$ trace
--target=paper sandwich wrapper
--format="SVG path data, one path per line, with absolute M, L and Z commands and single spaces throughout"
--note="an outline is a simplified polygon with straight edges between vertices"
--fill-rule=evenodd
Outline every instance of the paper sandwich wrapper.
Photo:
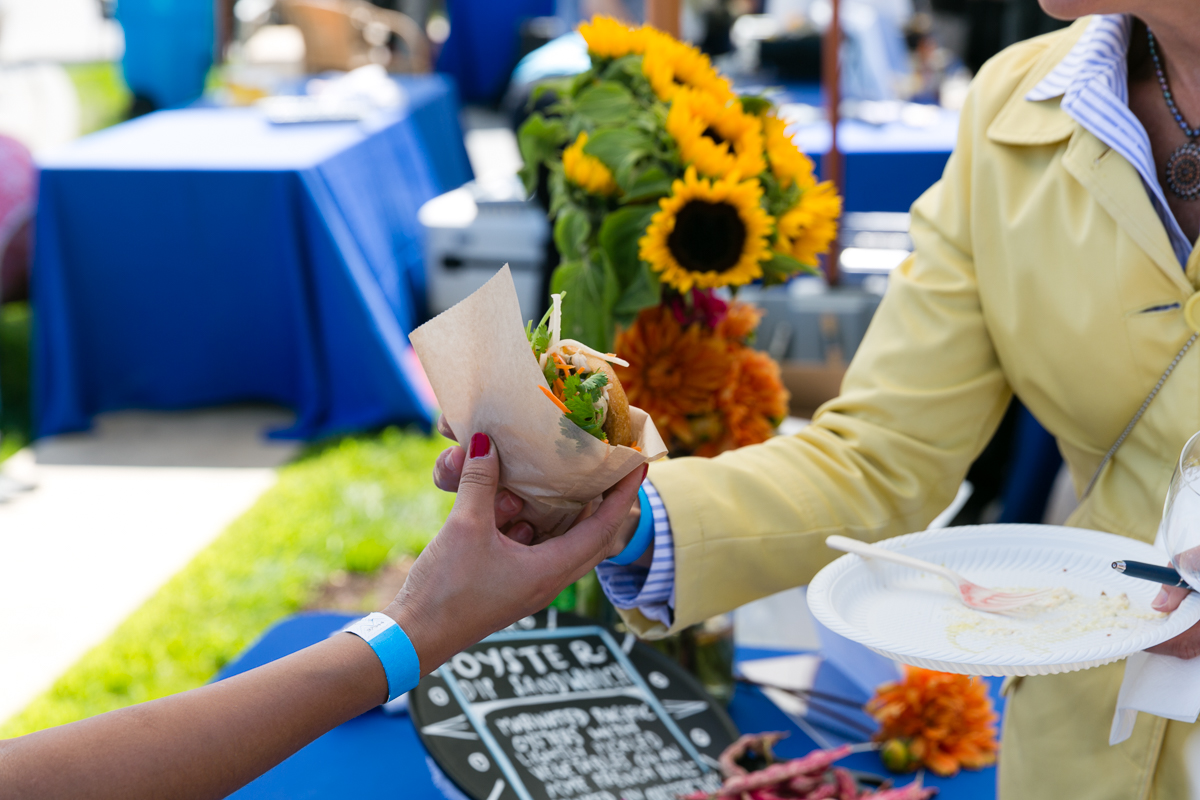
M 648 413 L 630 406 L 631 420 L 640 452 L 629 447 L 608 445 L 579 428 L 538 388 L 547 384 L 530 347 L 510 270 L 507 265 L 469 297 L 413 331 L 409 336 L 448 423 L 460 442 L 466 443 L 475 432 L 489 434 L 501 458 L 500 484 L 526 501 L 519 519 L 527 520 L 543 538 L 563 534 L 582 509 L 634 469 L 666 455 L 666 447 Z

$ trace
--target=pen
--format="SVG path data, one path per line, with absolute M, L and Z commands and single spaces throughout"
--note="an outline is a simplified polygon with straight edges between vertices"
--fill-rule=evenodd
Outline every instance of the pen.
M 1160 566 L 1134 561 L 1114 561 L 1111 567 L 1127 576 L 1170 586 L 1180 586 L 1190 588 L 1186 582 L 1172 566 Z

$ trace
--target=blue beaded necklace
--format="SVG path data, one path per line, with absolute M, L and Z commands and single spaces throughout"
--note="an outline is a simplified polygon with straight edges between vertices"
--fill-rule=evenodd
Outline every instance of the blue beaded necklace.
M 1200 198 L 1200 145 L 1195 141 L 1200 135 L 1200 127 L 1194 128 L 1190 127 L 1179 110 L 1172 95 L 1157 49 L 1155 37 L 1147 27 L 1150 53 L 1154 63 L 1156 75 L 1165 101 L 1170 112 L 1180 128 L 1189 141 L 1174 150 L 1169 157 L 1165 169 L 1166 182 L 1169 189 L 1178 197 L 1185 200 L 1195 200 Z

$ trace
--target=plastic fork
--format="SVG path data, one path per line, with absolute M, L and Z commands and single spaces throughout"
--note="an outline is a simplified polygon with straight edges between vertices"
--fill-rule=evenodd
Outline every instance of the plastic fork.
M 833 549 L 858 555 L 864 558 L 873 558 L 887 561 L 903 566 L 935 574 L 949 581 L 957 590 L 964 604 L 975 609 L 999 613 L 1012 612 L 1049 597 L 1054 590 L 1048 589 L 1025 592 L 1002 592 L 977 585 L 950 569 L 887 549 L 839 535 L 833 535 L 826 538 L 826 545 Z

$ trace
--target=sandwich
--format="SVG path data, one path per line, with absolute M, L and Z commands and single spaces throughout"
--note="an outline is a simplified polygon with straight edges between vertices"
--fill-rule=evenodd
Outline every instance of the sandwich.
M 531 321 L 527 324 L 526 333 L 546 383 L 538 387 L 562 411 L 565 417 L 587 433 L 611 445 L 636 447 L 635 433 L 630 417 L 628 400 L 612 364 L 628 367 L 628 363 L 612 354 L 601 353 L 575 340 L 560 338 L 562 293 L 552 295 L 552 306 L 535 329 Z

